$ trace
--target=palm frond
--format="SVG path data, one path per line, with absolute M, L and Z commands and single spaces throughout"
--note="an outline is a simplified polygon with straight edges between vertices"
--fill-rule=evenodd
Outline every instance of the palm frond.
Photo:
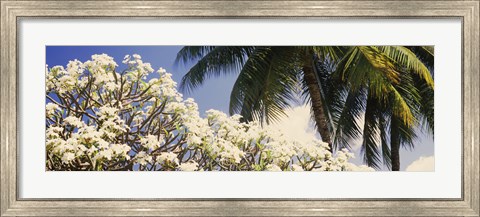
M 371 56 L 366 54 L 365 58 L 360 58 L 359 60 L 362 65 L 361 69 L 365 71 L 365 77 L 363 80 L 368 83 L 369 94 L 377 99 L 383 105 L 391 107 L 392 111 L 396 116 L 401 118 L 404 123 L 409 126 L 413 126 L 416 120 L 415 116 L 417 113 L 415 112 L 418 104 L 418 93 L 415 87 L 411 85 L 411 78 L 408 74 L 401 71 L 395 71 L 389 72 L 396 74 L 389 77 L 385 71 L 381 71 L 372 64 L 367 64 L 373 61 L 369 59 Z M 392 76 L 395 76 L 394 80 Z
M 420 106 L 419 110 L 421 123 L 424 128 L 428 130 L 429 133 L 434 134 L 434 90 L 420 80 L 415 80 L 415 85 L 418 90 L 419 90 L 420 100 Z
M 295 96 L 295 91 L 298 81 L 297 79 L 298 69 L 291 61 L 295 61 L 295 56 L 293 51 L 282 47 L 257 47 L 243 67 L 232 90 L 230 100 L 230 114 L 239 113 L 243 116 L 245 120 L 257 120 L 268 123 L 275 122 L 281 117 L 285 115 L 284 110 L 290 106 L 290 102 L 294 100 Z
M 432 46 L 406 46 L 406 48 L 413 52 L 419 60 L 421 60 L 428 69 L 432 72 L 432 76 L 433 76 L 434 64 L 434 47 Z
M 215 48 L 215 46 L 184 46 L 177 54 L 175 61 L 175 65 L 182 64 L 188 64 L 186 63 L 197 61 L 203 57 Z
M 319 59 L 323 60 L 329 58 L 335 61 L 339 60 L 343 55 L 343 50 L 338 46 L 313 46 L 312 49 L 314 53 Z
M 393 115 L 399 118 L 402 122 L 403 123 L 408 126 L 413 126 L 416 120 L 413 113 L 411 108 L 404 97 L 402 95 L 393 85 L 388 85 L 387 87 L 389 92 L 392 94 L 390 100 L 390 105 L 392 108 Z
M 333 98 L 331 106 L 332 115 L 333 121 L 335 124 L 335 136 L 333 140 L 333 148 L 351 148 L 351 142 L 356 140 L 362 136 L 362 128 L 359 124 L 363 114 L 365 111 L 366 90 L 367 89 L 363 88 L 356 91 L 351 90 L 347 89 L 341 90 L 336 93 L 337 97 Z
M 402 147 L 409 148 L 411 151 L 414 147 L 414 141 L 417 137 L 414 127 L 410 126 L 408 126 L 404 123 L 403 123 L 401 119 L 394 115 L 392 115 L 391 118 L 395 124 L 395 126 L 391 128 L 391 134 L 394 133 L 399 143 Z
M 393 60 L 396 62 L 397 67 L 405 68 L 419 75 L 421 79 L 425 80 L 428 85 L 433 88 L 434 86 L 434 82 L 430 71 L 425 65 L 412 51 L 405 47 L 401 46 L 379 46 L 378 49 L 380 50 Z
M 205 79 L 212 77 L 217 77 L 223 74 L 236 73 L 240 70 L 250 54 L 253 47 L 225 46 L 223 47 L 216 47 L 211 50 L 207 53 L 185 74 L 180 83 L 180 89 L 182 90 L 191 91 L 195 88 L 203 83 Z
M 421 122 L 423 129 L 427 129 L 429 133 L 434 134 L 434 89 L 431 87 L 422 79 L 416 74 L 413 75 L 413 84 L 418 91 L 420 96 L 419 118 Z M 433 79 L 434 77 L 434 46 L 411 46 L 406 48 L 410 49 L 425 65 L 430 71 Z
M 381 138 L 380 123 L 380 115 L 379 106 L 376 99 L 370 96 L 367 100 L 367 103 L 365 113 L 363 131 L 363 142 L 361 147 L 361 151 L 363 155 L 364 162 L 369 166 L 375 168 L 380 169 L 381 157 L 382 157 L 380 151 L 378 144 L 382 143 L 381 142 Z
M 395 84 L 399 82 L 400 78 L 400 72 L 396 69 L 394 64 L 391 58 L 381 52 L 377 47 L 371 46 L 360 46 L 358 47 L 366 61 L 367 62 L 362 62 L 362 66 L 368 67 L 370 71 L 376 71 L 383 72 L 383 76 L 391 83 Z
M 399 80 L 400 72 L 395 67 L 390 58 L 379 51 L 376 47 L 368 46 L 353 46 L 339 62 L 334 76 L 338 79 L 348 82 L 351 88 L 356 89 L 367 86 L 372 82 L 379 82 L 383 83 L 386 82 L 396 84 L 400 82 Z M 377 95 L 381 95 L 386 91 L 382 89 L 378 89 L 373 92 Z M 370 78 L 371 72 L 375 72 L 375 80 Z M 374 87 L 379 87 L 378 85 Z

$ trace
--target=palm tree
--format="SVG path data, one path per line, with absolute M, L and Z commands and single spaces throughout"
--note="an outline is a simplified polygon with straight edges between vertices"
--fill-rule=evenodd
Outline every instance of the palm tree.
M 269 123 L 284 115 L 283 111 L 294 99 L 299 90 L 304 92 L 307 100 L 311 103 L 313 117 L 323 141 L 331 145 L 332 150 L 338 147 L 349 147 L 351 141 L 359 137 L 363 137 L 362 147 L 365 163 L 378 169 L 381 158 L 387 167 L 391 165 L 393 170 L 399 170 L 399 161 L 398 148 L 400 144 L 411 144 L 415 135 L 412 129 L 416 121 L 417 113 L 421 114 L 418 101 L 424 100 L 411 84 L 415 81 L 433 93 L 433 81 L 422 62 L 413 54 L 411 49 L 400 47 L 394 49 L 390 47 L 359 46 L 353 47 L 211 47 L 202 47 L 185 47 L 178 53 L 177 62 L 198 61 L 182 79 L 181 88 L 191 90 L 201 84 L 206 78 L 224 73 L 239 73 L 230 97 L 230 113 L 240 113 L 247 121 L 255 119 Z M 365 121 L 362 127 L 357 123 L 363 114 Z M 381 142 L 382 158 L 377 146 Z M 333 65 L 330 71 L 326 70 L 326 65 Z M 425 51 L 418 48 L 417 53 Z M 416 75 L 419 79 L 413 80 Z M 390 143 L 386 140 L 390 137 Z
M 194 47 L 185 47 L 178 53 L 176 62 L 198 61 L 183 78 L 179 87 L 183 90 L 191 90 L 201 84 L 207 78 L 211 76 L 218 76 L 224 73 L 240 73 L 232 89 L 230 99 L 230 114 L 237 113 L 242 115 L 245 121 L 256 120 L 269 123 L 284 115 L 284 111 L 296 97 L 300 89 L 308 90 L 307 96 L 311 99 L 312 114 L 323 141 L 331 144 L 330 126 L 328 122 L 326 107 L 323 103 L 322 95 L 315 72 L 314 57 L 337 57 L 340 51 L 337 47 L 305 47 L 293 46 L 283 47 L 279 46 L 267 47 L 228 46 L 222 47 L 192 46 Z M 304 87 L 299 87 L 300 83 Z
M 395 171 L 400 170 L 400 156 L 399 151 L 401 146 L 413 149 L 416 136 L 415 126 L 424 125 L 433 135 L 433 73 L 433 54 L 428 47 L 376 46 L 365 47 L 359 46 L 350 48 L 339 62 L 333 72 L 323 74 L 331 78 L 329 82 L 323 82 L 322 86 L 329 91 L 327 99 L 336 127 L 334 135 L 334 147 L 349 147 L 351 142 L 362 137 L 362 151 L 364 155 L 364 161 L 367 165 L 377 168 L 381 168 L 379 163 L 382 158 L 385 165 Z M 358 122 L 363 118 L 362 127 Z

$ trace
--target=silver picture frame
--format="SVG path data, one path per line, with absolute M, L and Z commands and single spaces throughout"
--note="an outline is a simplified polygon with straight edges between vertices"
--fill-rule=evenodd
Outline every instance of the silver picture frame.
M 479 61 L 479 0 L 457 1 L 453 0 L 435 1 L 315 1 L 142 1 L 42 1 L 38 0 L 28 1 L 1 0 L 0 97 L 0 193 L 0 216 L 7 216 L 335 216 L 479 216 L 479 191 L 479 151 L 480 147 L 479 136 L 480 80 Z M 462 183 L 462 197 L 458 199 L 333 199 L 233 199 L 180 199 L 176 200 L 98 199 L 38 199 L 32 200 L 19 198 L 18 177 L 19 136 L 18 119 L 18 88 L 20 84 L 18 77 L 18 22 L 22 19 L 40 18 L 105 18 L 109 19 L 145 17 L 150 18 L 166 17 L 171 18 L 260 18 L 337 18 L 431 18 L 435 19 L 458 18 L 462 19 Z

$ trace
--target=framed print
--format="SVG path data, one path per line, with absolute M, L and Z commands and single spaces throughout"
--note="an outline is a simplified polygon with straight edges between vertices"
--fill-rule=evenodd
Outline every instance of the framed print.
M 479 216 L 479 115 L 479 1 L 138 1 L 1 1 L 1 184 L 1 216 L 325 216 L 336 215 L 381 216 Z

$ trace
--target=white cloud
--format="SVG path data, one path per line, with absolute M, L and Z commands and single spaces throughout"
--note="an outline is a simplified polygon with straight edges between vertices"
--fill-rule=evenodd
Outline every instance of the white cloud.
M 272 128 L 280 130 L 288 139 L 296 140 L 302 142 L 308 142 L 315 138 L 320 138 L 315 128 L 314 123 L 311 118 L 309 106 L 305 105 L 301 105 L 299 106 L 290 108 L 285 111 L 287 117 L 284 117 L 278 121 L 273 123 L 268 126 Z
M 410 164 L 405 170 L 410 172 L 413 171 L 424 171 L 422 172 L 434 171 L 435 163 L 434 165 L 435 159 L 434 161 L 434 156 L 421 156 L 421 157 Z
M 322 139 L 316 129 L 314 120 L 311 118 L 310 109 L 310 105 L 300 105 L 295 107 L 285 110 L 286 116 L 282 118 L 276 122 L 269 124 L 268 127 L 273 130 L 279 130 L 287 139 L 294 140 L 305 143 L 310 142 L 313 138 Z M 364 165 L 360 157 L 358 160 L 350 159 L 350 162 L 356 165 Z M 359 147 L 357 151 L 352 151 L 356 156 L 360 156 L 359 149 Z M 358 147 L 361 145 L 361 139 L 360 141 Z
M 314 120 L 311 118 L 310 109 L 309 105 L 299 105 L 285 110 L 286 116 L 282 118 L 275 122 L 268 125 L 271 128 L 275 130 L 279 130 L 288 138 L 297 140 L 301 142 L 310 142 L 312 138 L 322 139 L 316 129 Z M 363 141 L 363 137 L 360 137 L 350 141 L 351 146 L 353 151 L 359 151 Z M 363 129 L 364 121 L 363 113 L 357 121 L 362 130 Z

